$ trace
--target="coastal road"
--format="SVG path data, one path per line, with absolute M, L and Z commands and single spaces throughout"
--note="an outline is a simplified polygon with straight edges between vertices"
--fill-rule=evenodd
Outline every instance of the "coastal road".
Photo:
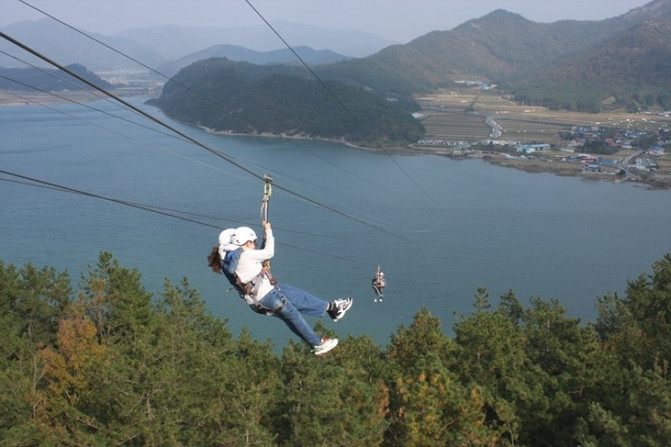
M 624 158 L 620 164 L 621 167 L 625 172 L 627 179 L 638 180 L 640 177 L 630 172 L 629 168 L 631 161 L 640 155 L 644 153 L 644 151 L 640 150 Z

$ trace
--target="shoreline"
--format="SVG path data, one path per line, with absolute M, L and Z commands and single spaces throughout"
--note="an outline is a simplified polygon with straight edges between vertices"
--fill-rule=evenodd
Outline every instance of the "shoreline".
M 371 147 L 363 146 L 351 143 L 341 139 L 316 138 L 306 135 L 296 135 L 265 133 L 258 133 L 250 134 L 216 130 L 195 124 L 195 127 L 211 134 L 229 136 L 274 138 L 290 140 L 305 140 L 341 144 L 349 148 L 391 155 L 417 156 L 424 155 L 434 155 L 452 158 L 456 158 L 460 160 L 479 159 L 494 165 L 506 168 L 512 168 L 529 173 L 550 173 L 560 176 L 569 176 L 601 181 L 609 181 L 614 183 L 627 182 L 639 183 L 652 190 L 671 190 L 671 168 L 661 170 L 652 174 L 621 177 L 610 173 L 598 173 L 584 172 L 582 164 L 561 162 L 549 159 L 532 157 L 523 159 L 519 158 L 509 158 L 499 153 L 487 153 L 477 150 L 455 157 L 452 148 L 436 148 L 409 146 Z M 0 106 L 11 107 L 52 104 L 73 101 L 89 101 L 93 99 L 101 99 L 90 92 L 69 92 L 63 98 L 44 93 L 35 93 L 23 95 L 0 94 Z
M 200 129 L 212 134 L 229 136 L 273 138 L 291 140 L 304 140 L 342 144 L 350 148 L 380 153 L 410 156 L 433 155 L 457 159 L 461 161 L 472 159 L 478 159 L 503 168 L 512 168 L 528 173 L 550 173 L 558 176 L 577 177 L 597 181 L 608 181 L 614 183 L 629 182 L 644 185 L 651 190 L 671 190 L 671 172 L 666 172 L 646 178 L 631 175 L 619 176 L 612 172 L 597 173 L 593 172 L 585 172 L 583 164 L 557 161 L 549 159 L 532 157 L 528 158 L 509 158 L 500 153 L 487 153 L 477 150 L 469 152 L 467 156 L 454 157 L 454 150 L 447 148 L 434 148 L 398 146 L 383 148 L 376 148 L 361 146 L 338 139 L 315 138 L 303 135 L 293 135 L 265 133 L 251 134 L 237 133 L 230 131 L 217 131 L 201 126 L 196 126 Z
M 500 157 L 485 156 L 483 159 L 494 165 L 506 168 L 512 168 L 529 173 L 550 173 L 558 176 L 577 177 L 589 180 L 600 181 L 607 181 L 613 183 L 617 183 L 628 182 L 643 185 L 650 190 L 671 190 L 671 176 L 668 172 L 644 177 L 640 175 L 628 173 L 625 175 L 619 175 L 615 172 L 588 172 L 583 169 L 583 165 L 578 163 L 557 162 L 557 161 L 537 159 L 520 159 L 510 160 Z

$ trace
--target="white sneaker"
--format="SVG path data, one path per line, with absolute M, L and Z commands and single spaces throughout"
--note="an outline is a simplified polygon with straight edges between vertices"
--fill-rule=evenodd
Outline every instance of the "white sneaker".
M 335 310 L 329 311 L 329 314 L 333 320 L 335 322 L 339 321 L 352 306 L 353 304 L 353 300 L 350 296 L 349 298 L 335 300 L 332 304 Z
M 338 342 L 338 339 L 334 339 L 322 338 L 321 340 L 321 344 L 313 348 L 314 355 L 320 356 L 328 352 L 337 346 Z

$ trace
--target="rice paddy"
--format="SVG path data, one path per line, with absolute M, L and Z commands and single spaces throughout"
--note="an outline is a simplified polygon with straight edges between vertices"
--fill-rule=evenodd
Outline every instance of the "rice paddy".
M 654 114 L 615 112 L 589 113 L 565 111 L 556 111 L 537 105 L 519 104 L 500 96 L 495 90 L 468 89 L 444 90 L 436 93 L 415 97 L 422 107 L 423 123 L 426 129 L 425 140 L 460 141 L 473 142 L 490 139 L 524 143 L 541 143 L 560 144 L 558 133 L 564 130 L 569 130 L 574 126 L 593 126 L 648 131 L 671 126 L 671 117 Z

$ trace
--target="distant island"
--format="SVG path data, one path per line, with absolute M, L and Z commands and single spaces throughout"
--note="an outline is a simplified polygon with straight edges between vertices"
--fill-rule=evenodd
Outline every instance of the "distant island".
M 296 68 L 282 66 L 272 70 L 250 64 L 233 62 L 223 58 L 213 58 L 197 62 L 181 70 L 164 88 L 160 97 L 147 101 L 151 105 L 158 107 L 171 118 L 215 132 L 248 135 L 276 135 L 285 137 L 333 140 L 374 148 L 411 144 L 422 137 L 424 130 L 421 122 L 412 116 L 411 112 L 419 108 L 416 104 L 399 102 L 338 81 L 315 79 L 295 75 Z
M 58 92 L 63 92 L 83 90 L 90 90 L 90 88 L 81 81 L 58 69 L 36 68 L 6 68 L 0 67 L 0 89 L 5 91 L 26 92 L 32 93 L 39 92 L 50 94 L 54 94 Z M 112 89 L 114 86 L 80 64 L 73 64 L 66 67 L 69 70 L 87 80 L 105 89 Z

